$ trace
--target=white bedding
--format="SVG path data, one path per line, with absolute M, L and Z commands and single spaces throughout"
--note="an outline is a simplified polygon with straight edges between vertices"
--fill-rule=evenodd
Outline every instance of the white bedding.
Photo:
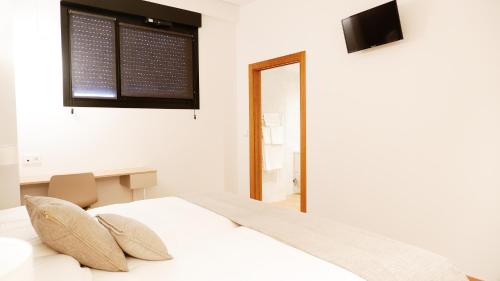
M 163 198 L 108 206 L 88 211 L 94 215 L 100 213 L 114 213 L 134 218 L 142 222 L 158 233 L 165 243 L 174 260 L 155 262 L 128 258 L 129 273 L 115 273 L 79 267 L 77 262 L 69 257 L 57 254 L 40 243 L 29 223 L 29 219 L 23 207 L 0 212 L 0 236 L 16 237 L 30 241 L 37 246 L 35 250 L 35 268 L 40 280 L 116 281 L 134 281 L 159 280 L 180 281 L 213 280 L 223 281 L 236 280 L 247 281 L 260 280 L 313 280 L 317 281 L 326 280 L 359 281 L 363 280 L 352 273 L 275 240 L 267 236 L 247 228 L 238 226 L 221 216 L 176 197 Z M 58 274 L 51 278 L 50 271 Z

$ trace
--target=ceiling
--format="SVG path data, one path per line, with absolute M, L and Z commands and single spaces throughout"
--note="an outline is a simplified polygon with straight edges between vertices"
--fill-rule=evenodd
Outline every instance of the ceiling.
M 223 0 L 223 1 L 231 3 L 238 5 L 245 5 L 250 3 L 256 0 Z

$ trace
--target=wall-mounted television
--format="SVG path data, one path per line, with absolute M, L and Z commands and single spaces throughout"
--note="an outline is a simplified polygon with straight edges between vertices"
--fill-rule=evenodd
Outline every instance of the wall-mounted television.
M 397 3 L 395 0 L 387 3 L 357 14 L 342 20 L 342 22 L 348 53 L 350 53 L 377 46 L 403 39 L 403 34 L 401 26 Z

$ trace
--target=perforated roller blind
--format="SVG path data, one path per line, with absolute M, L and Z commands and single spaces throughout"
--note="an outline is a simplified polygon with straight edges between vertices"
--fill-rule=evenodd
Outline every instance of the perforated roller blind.
M 120 48 L 121 92 L 121 96 L 138 97 L 170 98 L 179 99 L 193 99 L 193 39 L 191 36 L 133 25 L 120 23 Z
M 76 98 L 117 98 L 117 93 L 115 33 L 115 19 L 73 11 L 70 11 L 70 45 L 72 95 Z

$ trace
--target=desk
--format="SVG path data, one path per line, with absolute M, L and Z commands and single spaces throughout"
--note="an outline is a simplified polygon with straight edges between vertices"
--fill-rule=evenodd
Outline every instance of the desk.
M 146 188 L 150 188 L 157 185 L 157 170 L 148 168 L 132 168 L 130 169 L 123 169 L 103 171 L 97 171 L 93 172 L 96 179 L 98 198 L 98 202 L 91 207 L 95 207 L 117 203 L 122 203 L 145 199 L 145 194 Z M 24 205 L 24 195 L 47 196 L 49 182 L 52 175 L 28 177 L 20 178 L 21 200 Z

